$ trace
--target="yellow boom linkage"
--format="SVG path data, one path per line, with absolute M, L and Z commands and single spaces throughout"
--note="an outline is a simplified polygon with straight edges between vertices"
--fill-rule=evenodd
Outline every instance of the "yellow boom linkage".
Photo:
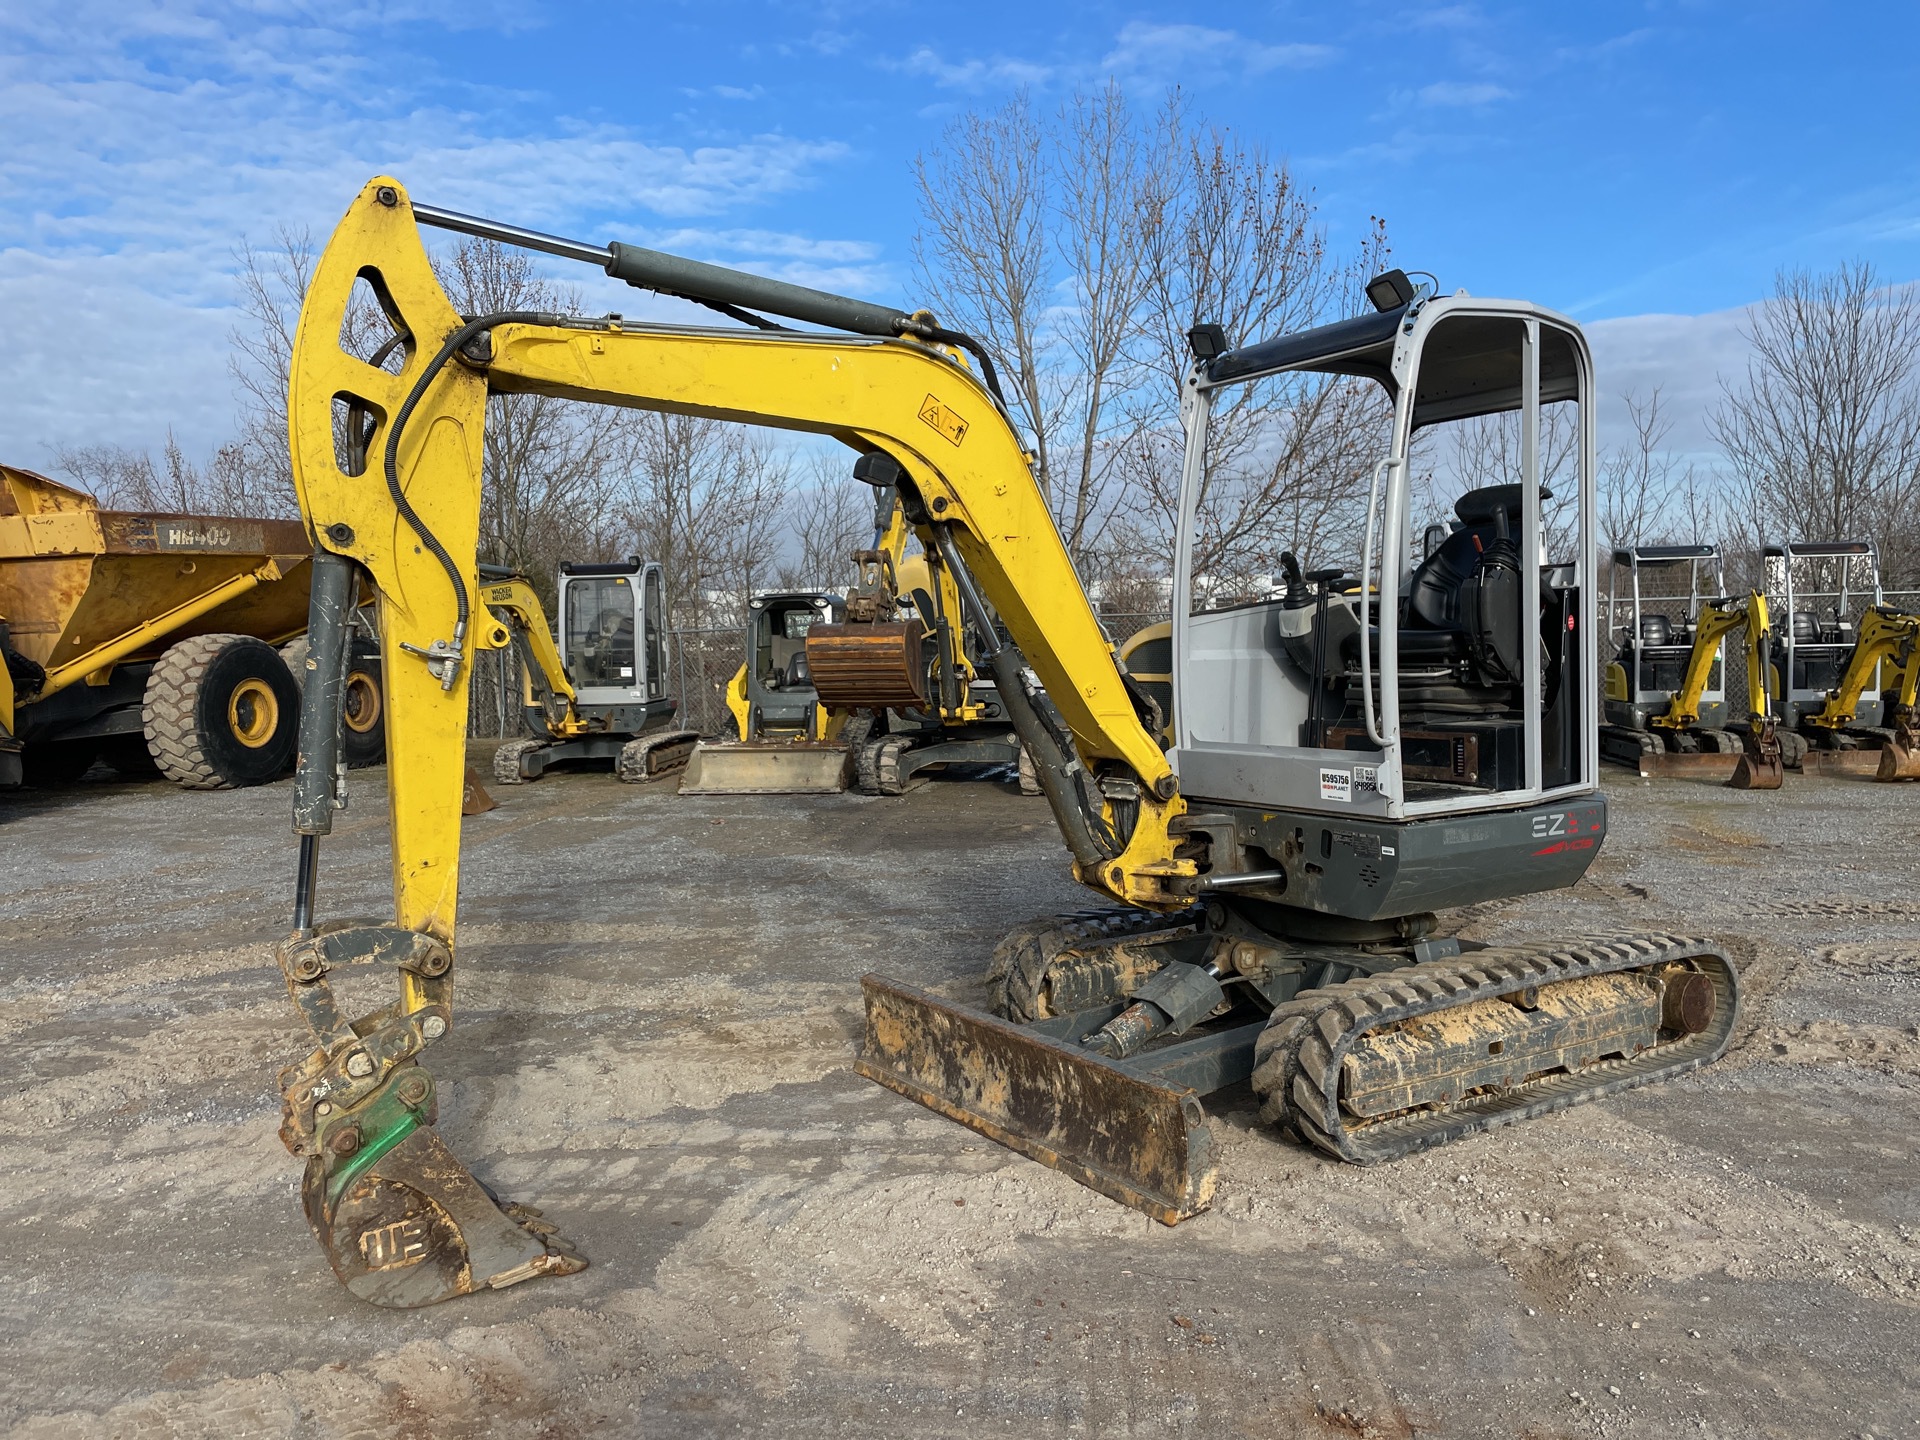
M 1003 693 L 1031 666 L 1066 726 L 1078 761 L 1042 777 L 1082 882 L 1124 903 L 1171 911 L 1187 905 L 1171 883 L 1196 872 L 1168 828 L 1186 809 L 1167 760 L 1145 725 L 1074 571 L 1016 436 L 989 392 L 941 341 L 855 334 L 674 328 L 521 313 L 462 319 L 434 279 L 408 196 L 395 180 L 378 177 L 362 189 L 317 263 L 295 339 L 289 403 L 294 480 L 317 558 L 313 633 L 321 636 L 355 566 L 373 578 L 387 682 L 394 914 L 391 925 L 319 926 L 312 918 L 317 849 L 333 797 L 323 777 L 326 685 L 309 685 L 294 802 L 302 859 L 293 933 L 277 950 L 290 992 L 315 1035 L 312 1054 L 282 1074 L 285 1142 L 307 1165 L 302 1195 L 309 1220 L 341 1279 L 356 1295 L 387 1306 L 414 1306 L 585 1265 L 533 1212 L 497 1204 L 436 1136 L 433 1080 L 417 1057 L 450 1030 L 470 647 L 509 644 L 508 627 L 487 613 L 475 562 L 487 394 L 537 394 L 831 435 L 861 454 L 889 456 L 914 494 L 913 528 L 928 551 L 960 562 L 1013 639 L 992 661 Z M 352 292 L 364 280 L 404 343 L 398 374 L 344 352 L 339 339 Z M 341 964 L 370 961 L 395 965 L 401 990 L 395 1003 L 350 1021 L 337 1011 L 326 974 Z M 1129 781 L 1126 826 L 1093 777 Z

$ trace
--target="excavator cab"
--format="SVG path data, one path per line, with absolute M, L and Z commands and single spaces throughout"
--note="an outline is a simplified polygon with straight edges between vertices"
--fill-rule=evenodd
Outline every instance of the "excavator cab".
M 1189 392 L 1185 482 L 1175 570 L 1175 767 L 1194 800 L 1383 823 L 1465 813 L 1590 791 L 1593 642 L 1581 621 L 1581 596 L 1592 593 L 1592 447 L 1589 358 L 1577 328 L 1529 305 L 1454 297 L 1430 299 L 1228 352 L 1195 369 Z M 1283 595 L 1248 596 L 1236 580 L 1276 552 L 1288 579 Z M 1233 525 L 1263 490 L 1289 497 L 1256 526 Z
M 665 698 L 668 661 L 666 633 L 661 619 L 665 609 L 663 569 L 658 563 L 643 563 L 637 556 L 609 564 L 562 563 L 559 580 L 559 619 L 564 660 L 583 705 L 643 705 Z

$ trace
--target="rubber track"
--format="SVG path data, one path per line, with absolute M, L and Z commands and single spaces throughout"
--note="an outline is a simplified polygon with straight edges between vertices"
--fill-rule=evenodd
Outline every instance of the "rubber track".
M 522 774 L 520 766 L 521 757 L 545 747 L 549 742 L 539 739 L 520 739 L 507 742 L 498 747 L 494 753 L 492 768 L 493 779 L 500 785 L 517 785 L 528 783 Z
M 202 747 L 195 719 L 196 701 L 208 666 L 228 644 L 243 637 L 232 634 L 208 634 L 184 640 L 167 649 L 150 674 L 143 696 L 142 722 L 150 753 L 163 774 L 186 788 L 207 790 L 234 788 L 209 761 Z
M 1302 993 L 1277 1008 L 1258 1043 L 1252 1085 L 1261 1098 L 1263 1117 L 1336 1158 L 1364 1165 L 1397 1158 L 1481 1131 L 1692 1071 L 1718 1058 L 1728 1043 L 1739 1012 L 1738 981 L 1730 965 L 1708 940 L 1658 933 L 1590 937 L 1531 946 L 1498 946 L 1442 961 L 1413 965 Z M 1369 1030 L 1535 986 L 1642 968 L 1679 960 L 1695 960 L 1715 983 L 1717 1004 L 1713 1025 L 1701 1034 L 1671 1041 L 1634 1057 L 1599 1062 L 1572 1073 L 1554 1073 L 1441 1110 L 1424 1109 L 1348 1131 L 1338 1100 L 1342 1063 L 1354 1044 Z
M 861 746 L 857 752 L 856 773 L 856 788 L 858 793 L 875 796 L 901 796 L 906 787 L 900 775 L 900 757 L 914 743 L 911 736 L 887 735 Z
M 693 748 L 700 738 L 698 732 L 685 730 L 659 732 L 632 740 L 622 747 L 616 763 L 616 776 L 623 783 L 647 783 L 681 772 L 686 767 Z
M 1106 944 L 1160 930 L 1197 924 L 1202 913 L 1198 909 L 1169 914 L 1107 907 L 1078 911 L 1030 922 L 1006 935 L 994 949 L 987 974 L 990 1007 L 996 1015 L 1025 1024 L 1044 1017 L 1038 1011 L 1039 990 L 1049 968 L 1062 952 L 1091 945 Z

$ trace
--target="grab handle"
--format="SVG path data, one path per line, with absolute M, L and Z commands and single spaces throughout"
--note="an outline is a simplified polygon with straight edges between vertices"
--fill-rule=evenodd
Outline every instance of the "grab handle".
M 1401 462 L 1396 456 L 1382 458 L 1374 467 L 1369 481 L 1368 502 L 1360 577 L 1359 618 L 1363 715 L 1366 731 L 1373 744 L 1384 750 L 1388 745 L 1379 728 L 1374 705 L 1371 638 L 1368 616 L 1369 596 L 1379 593 L 1373 582 L 1375 525 L 1379 507 L 1379 488 L 1381 474 Z

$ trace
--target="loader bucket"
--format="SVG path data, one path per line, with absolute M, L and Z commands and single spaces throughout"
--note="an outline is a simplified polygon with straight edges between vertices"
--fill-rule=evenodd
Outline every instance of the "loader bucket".
M 862 978 L 866 1010 L 865 1046 L 854 1068 L 861 1074 L 1169 1226 L 1208 1206 L 1216 1183 L 1213 1140 L 1195 1089 L 1125 1067 L 1078 1046 L 870 974 Z
M 679 784 L 680 795 L 775 794 L 837 794 L 847 789 L 851 762 L 850 753 L 844 745 L 819 742 L 702 742 L 693 749 Z

